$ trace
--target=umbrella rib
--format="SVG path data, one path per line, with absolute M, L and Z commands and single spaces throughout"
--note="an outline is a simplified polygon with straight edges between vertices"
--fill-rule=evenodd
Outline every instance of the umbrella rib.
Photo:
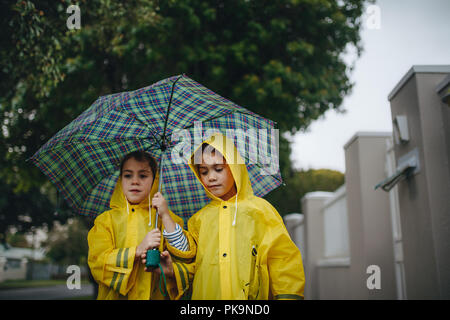
M 283 183 L 283 181 L 281 177 L 281 169 L 280 171 L 280 175 L 279 173 L 280 179 L 277 174 L 270 174 L 270 176 L 274 177 L 276 179 L 281 183 Z M 261 165 L 257 163 L 256 165 L 261 169 L 263 169 L 262 165 Z
M 88 196 L 86 200 L 91 196 L 92 190 L 94 190 L 106 179 L 110 179 L 115 175 L 117 174 L 118 170 L 114 170 L 114 172 L 110 173 L 108 176 L 104 176 L 100 179 L 97 182 L 91 189 L 88 193 Z M 83 206 L 79 206 L 77 210 L 79 212 L 83 212 L 81 211 L 86 210 L 84 204 Z M 111 199 L 112 194 L 111 192 L 110 197 Z
M 229 115 L 237 111 L 233 111 L 228 113 L 223 114 L 207 119 L 201 122 L 203 123 L 217 119 L 226 115 Z M 196 124 L 191 124 L 187 126 L 182 129 L 187 129 L 191 128 Z
M 184 76 L 182 75 L 176 79 L 172 85 L 171 95 L 170 98 L 169 103 L 166 114 L 164 126 L 163 131 L 162 141 L 163 145 L 160 147 L 164 148 L 165 149 L 166 147 L 165 142 L 167 125 L 170 112 L 171 105 L 174 91 L 175 86 L 178 81 L 179 80 Z M 161 150 L 164 151 L 163 149 Z
M 238 110 L 234 110 L 227 113 L 218 115 L 214 117 L 207 119 L 201 122 L 206 122 L 214 120 L 222 117 L 226 115 L 229 115 L 235 113 L 239 113 L 248 115 L 263 118 L 261 119 L 267 120 L 269 120 L 259 115 L 254 113 L 250 114 L 244 111 Z M 191 124 L 183 128 L 186 129 L 193 128 L 194 124 Z M 270 120 L 270 121 L 274 122 L 271 120 Z M 274 123 L 276 123 L 275 121 Z
M 123 108 L 119 109 L 119 106 L 115 106 L 115 107 L 117 111 L 125 113 L 128 116 L 143 124 L 146 128 L 147 127 L 150 133 L 158 144 L 161 146 L 161 144 L 153 131 L 153 130 L 147 123 L 140 119 L 129 113 L 125 110 Z M 136 97 L 135 96 L 131 97 L 131 96 L 126 100 L 128 101 L 132 98 Z

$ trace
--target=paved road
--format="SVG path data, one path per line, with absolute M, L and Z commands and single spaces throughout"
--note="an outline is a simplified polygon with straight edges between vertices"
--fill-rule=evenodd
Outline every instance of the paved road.
M 66 285 L 60 285 L 48 287 L 26 288 L 14 289 L 10 289 L 0 290 L 0 300 L 53 300 L 68 299 L 72 298 L 81 297 L 93 296 L 94 289 L 92 284 L 82 284 L 80 289 L 69 290 Z

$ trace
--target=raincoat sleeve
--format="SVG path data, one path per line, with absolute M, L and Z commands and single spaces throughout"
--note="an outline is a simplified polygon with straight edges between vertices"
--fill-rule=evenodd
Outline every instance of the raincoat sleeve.
M 110 214 L 104 213 L 99 216 L 95 221 L 93 228 L 89 231 L 88 236 L 89 253 L 88 254 L 88 263 L 94 278 L 98 283 L 102 283 L 107 286 L 115 290 L 122 295 L 126 295 L 135 283 L 136 272 L 132 272 L 134 262 L 136 247 L 124 248 L 115 248 L 114 236 Z
M 167 290 L 172 300 L 178 300 L 182 298 L 186 298 L 189 294 L 190 290 L 190 284 L 193 278 L 194 262 L 197 248 L 195 239 L 192 234 L 183 228 L 183 232 L 187 239 L 189 246 L 189 251 L 182 251 L 170 245 L 168 241 L 165 241 L 165 244 L 172 257 L 175 283 L 171 282 L 167 284 Z M 184 223 L 181 218 L 170 212 L 173 220 L 181 226 L 183 227 Z
M 270 283 L 270 289 L 273 299 L 280 300 L 304 300 L 304 291 L 305 279 L 302 259 L 300 251 L 291 239 L 278 212 L 270 205 L 271 208 L 279 219 L 276 225 L 269 229 L 270 245 L 268 253 L 267 261 Z
M 189 231 L 183 230 L 188 240 L 189 244 L 189 252 L 180 251 L 173 247 L 170 247 L 169 250 L 172 255 L 174 275 L 175 277 L 177 289 L 177 294 L 175 295 L 171 294 L 171 299 L 177 299 L 185 298 L 190 299 L 189 295 L 191 294 L 191 286 L 193 279 L 195 271 L 195 259 L 197 248 L 197 244 L 198 234 L 194 220 L 196 220 L 191 218 L 189 221 Z

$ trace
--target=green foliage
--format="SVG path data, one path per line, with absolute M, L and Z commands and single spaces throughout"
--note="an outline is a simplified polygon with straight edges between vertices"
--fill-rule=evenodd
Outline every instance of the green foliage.
M 32 247 L 30 243 L 27 241 L 26 236 L 22 233 L 14 233 L 12 234 L 8 234 L 7 237 L 7 242 L 11 247 L 30 248 Z
M 49 224 L 57 205 L 54 188 L 47 184 L 47 178 L 26 160 L 44 143 L 88 107 L 99 96 L 115 92 L 138 89 L 172 75 L 184 73 L 216 92 L 255 112 L 276 121 L 281 133 L 302 130 L 329 109 L 339 109 L 343 99 L 351 90 L 349 70 L 340 56 L 349 44 L 361 51 L 359 33 L 365 0 L 282 0 L 278 1 L 254 0 L 203 1 L 197 0 L 135 0 L 122 2 L 105 0 L 81 0 L 77 2 L 81 11 L 81 30 L 67 30 L 67 7 L 73 3 L 69 0 L 54 1 L 48 0 L 20 0 L 13 2 L 0 2 L 0 124 L 2 128 L 0 136 L 0 152 L 5 156 L 0 159 L 0 178 L 5 185 L 0 195 L 1 223 L 12 225 L 19 222 L 14 215 L 28 215 L 31 219 L 27 226 Z M 280 135 L 282 171 L 285 179 L 291 175 L 290 150 L 288 142 Z M 25 199 L 30 200 L 28 206 L 21 204 Z
M 306 171 L 293 171 L 293 174 L 285 178 L 285 185 L 278 188 L 265 197 L 266 199 L 273 204 L 282 216 L 291 213 L 302 213 L 301 203 L 301 199 L 307 192 L 322 191 L 334 192 L 334 191 L 344 184 L 344 174 L 338 171 L 325 169 L 310 169 Z
M 50 191 L 44 190 L 51 184 L 46 180 L 41 188 L 33 187 L 26 191 L 22 190 L 14 191 L 15 184 L 0 183 L 0 242 L 5 242 L 7 233 L 10 226 L 14 226 L 19 233 L 26 233 L 34 226 L 42 226 L 46 225 L 51 227 L 53 221 L 58 221 L 63 222 L 67 219 L 68 213 L 68 208 L 61 200 L 56 198 L 55 190 Z
M 67 224 L 54 229 L 49 235 L 49 239 L 46 245 L 48 250 L 47 255 L 53 262 L 65 265 L 69 265 L 73 264 L 80 265 L 87 263 L 88 246 L 87 239 L 88 230 L 82 218 L 76 218 L 74 219 L 70 219 Z
M 107 81 L 108 67 L 103 68 L 112 48 L 117 48 L 110 45 L 111 35 L 118 36 L 118 30 L 126 26 L 128 31 L 134 26 L 128 21 L 134 21 L 143 27 L 154 20 L 152 1 L 143 0 L 129 1 L 125 4 L 102 0 L 78 2 L 81 8 L 89 6 L 90 10 L 83 10 L 82 15 L 83 32 L 66 28 L 66 19 L 70 16 L 65 12 L 71 1 L 66 1 L 18 1 L 14 3 L 0 3 L 0 27 L 2 31 L 0 35 L 0 123 L 2 127 L 0 138 L 0 152 L 5 156 L 0 159 L 0 179 L 2 180 L 0 198 L 0 240 L 4 241 L 7 227 L 13 225 L 25 231 L 34 226 L 51 226 L 54 220 L 64 222 L 69 215 L 69 211 L 54 188 L 40 171 L 26 160 L 52 136 L 90 105 L 97 96 L 114 91 L 117 81 Z M 94 63 L 91 59 L 101 59 Z
M 326 169 L 313 170 L 308 170 L 299 172 L 298 176 L 300 188 L 308 192 L 317 191 L 334 191 L 344 183 L 344 174 L 338 171 Z

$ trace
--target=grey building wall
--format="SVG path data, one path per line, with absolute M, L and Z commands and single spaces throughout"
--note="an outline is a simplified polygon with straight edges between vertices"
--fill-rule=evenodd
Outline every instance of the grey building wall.
M 345 176 L 347 192 L 347 201 L 349 225 L 350 255 L 350 276 L 352 280 L 350 284 L 350 299 L 396 299 L 396 287 L 392 229 L 388 194 L 380 190 L 374 190 L 374 186 L 385 177 L 385 160 L 387 139 L 391 139 L 391 133 L 371 133 L 359 132 L 344 146 L 346 171 Z M 366 280 L 371 275 L 367 273 L 367 268 L 372 265 L 379 266 L 381 273 L 381 289 L 368 289 Z
M 450 151 L 449 122 L 449 108 L 442 100 L 436 91 L 437 86 L 450 74 L 450 66 L 413 66 L 389 96 L 391 107 L 392 119 L 401 114 L 407 116 L 410 141 L 395 145 L 395 155 L 397 160 L 415 149 L 419 152 L 420 171 L 416 174 L 405 180 L 398 183 L 398 188 L 401 224 L 403 236 L 404 262 L 407 293 L 408 299 L 434 299 L 439 298 L 450 299 L 450 183 L 449 160 Z
M 375 133 L 357 132 L 345 146 L 346 171 L 345 176 L 345 197 L 347 211 L 348 233 L 349 249 L 349 256 L 326 257 L 324 253 L 325 240 L 324 219 L 324 208 L 336 197 L 335 193 L 316 192 L 307 194 L 302 200 L 302 206 L 305 219 L 305 243 L 307 256 L 305 266 L 306 282 L 305 297 L 311 299 L 397 299 L 397 294 L 390 203 L 389 194 L 381 190 L 374 190 L 375 185 L 386 177 L 385 168 L 387 142 L 392 140 L 392 133 Z M 369 289 L 366 282 L 371 275 L 367 273 L 367 268 L 372 265 L 378 266 L 381 271 L 380 275 L 381 287 L 377 289 Z
M 348 285 L 355 280 L 351 278 L 349 263 L 343 261 L 340 266 L 339 263 L 334 262 L 330 265 L 321 264 L 318 268 L 318 285 L 320 289 L 320 300 L 337 300 L 358 299 L 362 299 L 362 297 L 356 297 L 352 291 L 352 286 Z

